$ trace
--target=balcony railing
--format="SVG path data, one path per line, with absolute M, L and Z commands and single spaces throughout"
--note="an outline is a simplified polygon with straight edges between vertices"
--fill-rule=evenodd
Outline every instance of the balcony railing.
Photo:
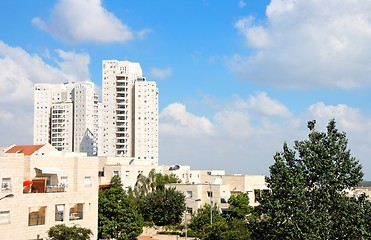
M 24 194 L 31 193 L 50 193 L 65 192 L 66 190 L 66 186 L 63 184 L 51 186 L 45 186 L 42 181 L 38 180 L 33 180 L 32 183 L 32 185 L 26 186 L 23 187 L 23 192 Z
M 48 193 L 63 192 L 65 192 L 65 186 L 47 186 L 46 189 L 46 191 L 44 192 Z

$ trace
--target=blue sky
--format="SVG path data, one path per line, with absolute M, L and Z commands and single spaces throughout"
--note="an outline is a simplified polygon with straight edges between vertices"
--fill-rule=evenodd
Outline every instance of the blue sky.
M 339 129 L 347 133 L 352 154 L 362 163 L 366 179 L 371 180 L 371 113 L 370 108 L 371 60 L 371 2 L 346 0 L 309 0 L 305 1 L 283 0 L 228 0 L 223 1 L 199 0 L 156 1 L 72 0 L 6 0 L 0 2 L 0 130 L 1 136 L 0 145 L 31 144 L 33 131 L 33 83 L 55 83 L 90 80 L 96 83 L 98 93 L 101 85 L 101 61 L 108 59 L 127 60 L 140 63 L 146 78 L 157 82 L 160 93 L 160 115 L 159 120 L 160 136 L 159 163 L 189 165 L 194 169 L 224 169 L 227 173 L 260 174 L 268 175 L 275 151 L 281 151 L 284 141 L 291 147 L 295 140 L 306 139 L 308 132 L 305 126 L 308 120 L 317 119 L 317 128 L 323 132 L 328 121 L 334 117 Z

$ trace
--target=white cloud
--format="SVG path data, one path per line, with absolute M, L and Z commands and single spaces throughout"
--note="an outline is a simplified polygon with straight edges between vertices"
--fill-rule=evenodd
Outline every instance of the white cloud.
M 170 68 L 166 68 L 162 69 L 158 68 L 151 68 L 150 72 L 152 77 L 156 79 L 162 79 L 167 77 L 171 75 L 172 73 L 172 69 Z
M 239 6 L 240 8 L 244 8 L 246 5 L 245 1 L 241 0 L 239 2 Z
M 264 115 L 270 116 L 287 117 L 291 114 L 287 108 L 287 107 L 278 101 L 269 97 L 266 92 L 260 92 L 255 95 L 249 97 L 248 101 L 246 103 L 246 108 L 248 109 Z
M 71 79 L 76 82 L 81 81 L 90 81 L 89 69 L 88 66 L 90 62 L 90 58 L 89 54 L 85 53 L 82 53 L 68 52 L 58 49 L 56 51 L 61 59 L 58 63 L 60 70 L 65 74 L 71 76 L 76 79 Z
M 332 118 L 337 119 L 337 123 L 341 126 L 343 130 L 347 132 L 350 131 L 362 131 L 369 128 L 370 123 L 370 119 L 367 119 L 363 117 L 358 109 L 352 108 L 344 104 L 339 104 L 335 106 L 330 105 L 326 105 L 322 102 L 320 102 L 309 106 L 307 114 L 314 117 L 316 119 L 323 121 L 327 119 L 331 119 Z
M 152 32 L 152 29 L 150 29 L 146 28 L 146 29 L 141 30 L 137 32 L 136 33 L 137 36 L 141 39 L 145 38 L 148 34 Z
M 247 45 L 254 48 L 263 48 L 269 46 L 270 44 L 269 36 L 265 28 L 261 26 L 255 26 L 253 25 L 254 19 L 253 17 L 247 17 L 239 19 L 234 26 L 245 36 Z
M 46 21 L 43 20 L 37 17 L 32 19 L 32 23 L 38 27 L 38 28 L 47 32 L 57 39 L 70 43 L 87 42 L 101 42 L 105 43 L 116 42 L 125 42 L 130 40 L 134 37 L 132 31 L 116 17 L 102 6 L 101 0 L 58 0 L 58 1 L 51 13 L 50 18 Z
M 282 151 L 282 146 L 285 141 L 290 147 L 294 146 L 294 141 L 307 139 L 308 130 L 306 126 L 308 120 L 316 119 L 318 131 L 326 131 L 325 127 L 330 119 L 336 119 L 338 130 L 346 132 L 349 140 L 349 148 L 352 149 L 352 154 L 363 164 L 367 179 L 371 179 L 371 173 L 366 169 L 370 169 L 371 165 L 368 161 L 368 157 L 371 153 L 370 145 L 371 133 L 371 117 L 363 114 L 357 109 L 341 104 L 335 106 L 327 105 L 321 102 L 308 106 L 307 110 L 295 115 L 288 110 L 286 106 L 271 98 L 265 93 L 260 93 L 247 97 L 248 100 L 241 103 L 241 98 L 236 98 L 235 102 L 229 103 L 222 107 L 211 117 L 199 117 L 189 112 L 183 104 L 171 104 L 160 113 L 160 164 L 176 164 L 189 165 L 194 169 L 223 169 L 230 173 L 257 174 L 269 174 L 269 167 L 273 162 L 273 155 L 278 151 Z M 268 110 L 269 106 L 278 106 L 282 109 L 287 113 L 276 115 L 281 111 L 261 111 L 257 113 L 255 108 Z M 264 99 L 259 103 L 266 106 L 257 106 L 256 99 Z
M 161 128 L 161 132 L 165 134 L 176 135 L 180 134 L 183 135 L 192 135 L 196 136 L 204 134 L 208 134 L 212 132 L 213 126 L 207 118 L 203 117 L 199 117 L 192 114 L 186 111 L 186 107 L 182 104 L 178 103 L 173 103 L 162 110 L 160 114 Z
M 72 52 L 67 52 L 60 50 L 56 50 L 57 56 L 54 57 L 57 67 L 47 64 L 39 55 L 32 55 L 19 47 L 12 47 L 1 41 L 0 42 L 0 112 L 1 116 L 0 125 L 0 130 L 2 138 L 1 145 L 5 145 L 27 143 L 32 143 L 33 119 L 33 87 L 35 83 L 59 83 L 71 81 L 77 81 L 89 80 L 88 66 L 90 57 L 86 54 L 80 54 Z M 78 69 L 74 65 L 78 63 Z
M 351 0 L 345 0 L 340 3 L 336 0 L 321 1 L 313 0 L 302 1 L 286 0 L 271 0 L 266 11 L 267 19 L 265 23 L 258 22 L 249 16 L 239 19 L 236 23 L 236 28 L 245 38 L 252 51 L 251 55 L 245 56 L 237 54 L 228 60 L 228 64 L 231 69 L 240 79 L 283 87 L 315 88 L 319 87 L 336 88 L 354 88 L 371 84 L 371 63 L 369 59 L 371 52 L 369 45 L 371 38 L 371 20 L 368 15 L 371 10 L 371 1 L 360 1 L 356 4 Z

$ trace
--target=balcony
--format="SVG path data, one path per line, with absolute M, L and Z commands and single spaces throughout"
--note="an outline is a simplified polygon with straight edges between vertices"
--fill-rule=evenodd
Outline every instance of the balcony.
M 117 76 L 116 79 L 117 83 L 126 83 L 127 85 L 128 77 L 124 76 Z
M 127 111 L 116 110 L 117 115 L 121 115 L 126 116 L 127 115 Z
M 59 183 L 61 184 L 51 185 L 47 185 L 48 178 L 35 178 L 31 180 L 27 180 L 23 182 L 23 192 L 24 194 L 33 193 L 51 193 L 64 192 L 66 191 L 66 187 L 65 184 Z
M 119 93 L 118 95 L 117 93 L 116 99 L 119 100 L 126 100 L 127 99 L 127 95 L 126 97 L 127 94 L 125 94 Z
M 66 190 L 65 186 L 59 185 L 61 186 L 54 186 L 36 187 L 31 186 L 29 187 L 25 187 L 23 188 L 23 192 L 24 194 L 31 193 L 51 193 L 66 192 Z
M 46 186 L 46 191 L 44 192 L 48 193 L 63 192 L 65 192 L 65 186 L 61 186 L 63 185 L 59 186 Z

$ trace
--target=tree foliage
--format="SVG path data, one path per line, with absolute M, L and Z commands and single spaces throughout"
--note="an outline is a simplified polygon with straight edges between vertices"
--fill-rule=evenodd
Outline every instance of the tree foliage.
M 164 189 L 158 189 L 146 195 L 143 200 L 142 211 L 144 218 L 148 221 L 153 221 L 157 226 L 173 225 L 181 222 L 182 215 L 185 210 L 185 198 L 184 194 L 178 191 L 174 188 L 166 188 Z
M 136 183 L 134 187 L 134 190 L 129 190 L 132 191 L 134 196 L 139 198 L 145 196 L 149 193 L 154 191 L 157 189 L 164 189 L 166 184 L 171 183 L 179 183 L 182 181 L 174 174 L 169 174 L 171 175 L 166 174 L 164 175 L 160 173 L 156 173 L 155 169 L 153 169 L 149 172 L 148 176 L 144 176 L 142 173 L 138 174 Z
M 309 134 L 307 140 L 296 141 L 293 149 L 289 149 L 286 142 L 283 147 L 283 152 L 276 154 L 274 158 L 275 162 L 270 168 L 270 176 L 266 180 L 271 191 L 264 193 L 258 198 L 260 205 L 257 209 L 260 219 L 251 222 L 251 227 L 254 239 L 371 239 L 370 204 L 364 195 L 348 197 L 347 191 L 353 188 L 362 180 L 363 175 L 359 161 L 352 157 L 347 147 L 347 142 L 346 134 L 338 131 L 334 120 L 330 120 L 327 126 L 327 132 L 320 132 L 315 129 L 315 121 L 308 122 Z
M 92 231 L 89 229 L 81 227 L 75 225 L 71 227 L 69 227 L 63 224 L 59 224 L 52 227 L 47 231 L 48 235 L 48 237 L 52 240 L 86 240 L 90 239 L 93 235 Z
M 134 240 L 142 233 L 143 219 L 139 212 L 135 203 L 126 193 L 122 186 L 121 180 L 118 176 L 114 176 L 111 180 L 109 189 L 104 190 L 100 190 L 99 195 L 98 224 L 98 234 L 100 239 L 109 239 L 114 238 L 118 240 Z
M 249 205 L 250 203 L 250 201 L 247 193 L 239 193 L 241 194 L 231 196 L 228 201 L 231 212 L 230 217 L 241 219 L 245 219 L 253 210 L 253 207 Z
M 212 216 L 213 220 L 211 225 L 210 212 L 210 205 L 206 203 L 203 207 L 199 208 L 195 214 L 193 214 L 189 225 L 189 231 L 199 239 L 208 240 L 216 240 L 214 239 L 223 240 L 245 240 L 250 239 L 250 234 L 249 230 L 247 226 L 248 222 L 243 219 L 236 218 L 231 216 L 227 217 L 224 217 L 217 206 L 218 205 L 213 205 L 212 210 Z
M 213 215 L 212 216 L 212 220 L 213 224 L 217 224 L 219 222 L 224 221 L 224 220 L 219 208 L 215 205 L 212 206 L 212 213 L 210 214 L 210 210 L 211 206 L 210 204 L 205 204 L 200 208 L 193 214 L 190 222 L 189 227 L 192 231 L 196 233 L 197 237 L 203 239 L 212 231 L 210 215 Z
M 165 174 L 157 173 L 155 178 L 156 184 L 156 188 L 159 189 L 164 189 L 166 184 L 177 183 L 181 183 L 181 181 L 178 176 L 172 173 L 173 174 Z

